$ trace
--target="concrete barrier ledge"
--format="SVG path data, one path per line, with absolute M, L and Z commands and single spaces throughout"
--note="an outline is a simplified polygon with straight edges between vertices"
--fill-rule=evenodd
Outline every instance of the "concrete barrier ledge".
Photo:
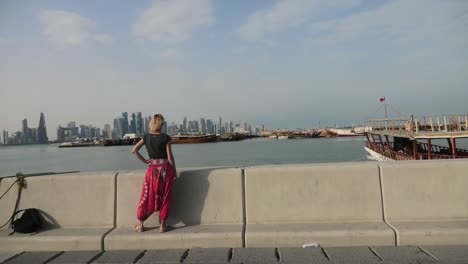
M 159 234 L 156 214 L 147 221 L 148 231 L 143 233 L 134 232 L 136 208 L 144 175 L 144 170 L 116 172 L 92 172 L 34 177 L 27 178 L 28 188 L 22 192 L 19 208 L 38 207 L 44 214 L 48 229 L 36 234 L 18 234 L 8 235 L 11 231 L 4 228 L 0 230 L 0 249 L 11 251 L 50 251 L 187 248 L 194 247 L 296 247 L 308 242 L 317 242 L 325 246 L 400 245 L 418 244 L 423 245 L 468 245 L 468 161 L 428 161 L 384 163 L 368 162 L 255 166 L 251 167 L 239 167 L 193 168 L 179 169 L 179 177 L 173 190 L 173 205 L 169 221 L 173 228 L 170 232 Z M 0 220 L 6 220 L 13 210 L 18 190 L 14 188 L 0 202 Z M 0 187 L 1 194 L 4 190 L 14 179 L 4 179 Z

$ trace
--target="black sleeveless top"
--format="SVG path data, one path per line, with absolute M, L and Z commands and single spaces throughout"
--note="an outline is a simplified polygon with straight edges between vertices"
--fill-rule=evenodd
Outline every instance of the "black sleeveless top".
M 145 144 L 148 153 L 150 158 L 153 159 L 166 159 L 168 158 L 167 153 L 167 151 L 166 147 L 167 143 L 171 141 L 171 137 L 166 134 L 162 133 L 155 135 L 157 134 L 151 134 L 149 133 L 144 135 L 142 139 Z

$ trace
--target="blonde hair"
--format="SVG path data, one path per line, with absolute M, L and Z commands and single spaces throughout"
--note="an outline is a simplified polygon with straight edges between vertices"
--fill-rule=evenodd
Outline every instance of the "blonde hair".
M 149 127 L 150 133 L 157 133 L 161 132 L 161 130 L 164 124 L 164 117 L 160 114 L 155 114 L 152 118 L 150 122 Z

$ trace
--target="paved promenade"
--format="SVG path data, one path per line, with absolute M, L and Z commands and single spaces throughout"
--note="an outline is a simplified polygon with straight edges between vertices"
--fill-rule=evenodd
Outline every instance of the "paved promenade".
M 65 264 L 72 263 L 156 263 L 160 264 L 167 263 L 208 263 L 212 264 L 223 263 L 296 263 L 300 264 L 311 263 L 347 263 L 351 264 L 358 263 L 373 263 L 388 264 L 392 263 L 405 264 L 409 263 L 413 264 L 434 263 L 446 264 L 450 263 L 457 264 L 468 264 L 468 246 L 420 246 L 376 247 L 354 247 L 294 248 L 204 248 L 157 250 L 147 250 L 109 251 L 104 252 L 96 251 L 43 252 L 30 252 L 14 253 L 0 252 L 0 263 L 26 263 L 32 263 L 36 264 L 43 263 Z

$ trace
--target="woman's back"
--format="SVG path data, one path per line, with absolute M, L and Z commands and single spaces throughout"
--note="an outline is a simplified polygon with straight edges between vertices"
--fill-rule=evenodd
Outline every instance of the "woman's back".
M 156 134 L 148 133 L 143 136 L 143 140 L 149 156 L 152 159 L 166 159 L 168 158 L 166 144 L 171 141 L 171 137 L 164 133 L 160 133 Z

